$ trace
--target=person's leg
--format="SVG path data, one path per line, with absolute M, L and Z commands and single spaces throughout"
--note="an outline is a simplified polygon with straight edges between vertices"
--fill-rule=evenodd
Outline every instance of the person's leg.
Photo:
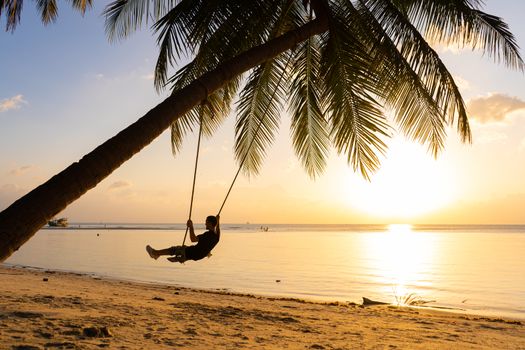
M 171 262 L 175 262 L 184 263 L 186 260 L 184 256 L 173 256 L 166 259 L 170 261 Z
M 165 255 L 177 255 L 176 252 L 177 252 L 179 247 L 172 247 L 164 249 L 157 250 L 153 248 L 149 245 L 146 245 L 146 250 L 150 257 L 154 259 L 158 259 L 158 257 Z
M 176 262 L 183 263 L 187 260 L 186 253 L 186 246 L 176 246 L 171 248 L 171 254 L 173 256 L 166 259 L 171 262 Z

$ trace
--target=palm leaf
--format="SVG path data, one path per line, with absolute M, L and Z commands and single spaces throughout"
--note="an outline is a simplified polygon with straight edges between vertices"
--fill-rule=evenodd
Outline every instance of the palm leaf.
M 153 27 L 155 31 L 159 33 L 157 43 L 160 47 L 159 54 L 154 72 L 154 85 L 158 92 L 166 86 L 169 64 L 175 64 L 177 59 L 183 55 L 188 53 L 190 49 L 188 43 L 184 39 L 189 36 L 187 24 L 191 22 L 186 16 L 182 15 L 184 7 L 190 5 L 191 1 L 183 0 L 180 4 L 157 22 Z M 182 70 L 189 71 L 186 66 Z
M 73 9 L 75 9 L 81 12 L 81 14 L 84 14 L 86 10 L 92 7 L 92 1 L 94 0 L 68 0 L 72 5 Z M 37 0 L 40 1 L 45 1 L 43 0 Z
M 24 1 L 22 0 L 0 0 L 0 17 L 5 10 L 6 22 L 6 31 L 14 31 L 17 25 L 20 21 L 21 13 Z M 58 8 L 56 0 L 35 0 L 37 10 L 40 14 L 42 22 L 46 25 L 56 20 L 58 13 Z M 92 0 L 70 0 L 73 9 L 80 11 L 83 15 L 86 10 L 92 6 Z
M 513 69 L 524 70 L 525 64 L 519 52 L 519 48 L 515 38 L 509 30 L 508 26 L 501 18 L 483 12 L 478 9 L 484 2 L 477 0 L 443 0 L 430 2 L 420 1 L 413 1 L 406 10 L 410 19 L 426 36 L 430 40 L 447 44 L 456 44 L 480 49 L 495 59 L 496 62 L 502 62 Z
M 203 35 L 201 43 L 194 59 L 182 68 L 172 77 L 168 80 L 167 84 L 171 84 L 173 91 L 177 91 L 195 80 L 208 71 L 216 67 L 221 61 L 229 58 L 238 51 L 244 49 L 243 45 L 248 45 L 251 40 L 235 40 L 239 34 L 245 30 L 236 30 L 232 23 L 224 23 L 211 35 Z M 195 124 L 202 120 L 203 126 L 203 135 L 211 136 L 230 112 L 230 107 L 233 99 L 236 95 L 242 75 L 228 82 L 223 88 L 208 96 L 205 106 L 197 106 L 184 115 L 172 125 L 172 150 L 174 154 L 179 151 L 183 138 L 188 131 L 192 130 Z M 160 57 L 156 69 L 161 65 L 163 70 L 167 68 L 167 62 L 162 62 Z M 233 46 L 234 41 L 244 43 L 241 45 Z M 231 38 L 233 40 L 219 40 L 224 37 Z M 261 38 L 258 36 L 255 41 L 260 42 Z M 163 78 L 158 78 L 158 85 Z
M 160 52 L 155 71 L 155 85 L 158 90 L 162 89 L 165 85 L 176 82 L 180 86 L 181 74 L 167 79 L 169 66 L 176 64 L 183 54 L 190 54 L 195 55 L 191 63 L 184 70 L 185 85 L 212 69 L 216 68 L 219 64 L 252 47 L 259 45 L 265 41 L 270 34 L 270 29 L 274 27 L 277 20 L 280 7 L 270 6 L 272 2 L 262 2 L 257 5 L 245 2 L 227 2 L 219 1 L 218 5 L 225 7 L 220 11 L 211 9 L 208 5 L 196 9 L 192 6 L 192 14 L 186 14 L 186 10 L 179 6 L 171 11 L 153 27 L 159 34 L 158 41 Z M 220 15 L 212 16 L 208 13 L 227 13 L 228 16 Z M 199 25 L 193 23 L 204 23 Z M 262 16 L 264 20 L 259 20 Z
M 259 171 L 268 146 L 273 142 L 278 125 L 282 103 L 284 96 L 286 79 L 282 78 L 286 73 L 282 55 L 274 59 L 266 62 L 253 70 L 240 94 L 237 108 L 238 114 L 235 130 L 236 134 L 235 143 L 235 154 L 241 165 L 244 173 L 248 175 L 257 174 Z
M 107 37 L 112 41 L 119 39 L 123 39 L 142 27 L 143 23 L 148 23 L 149 18 L 156 21 L 167 13 L 170 9 L 178 7 L 178 2 L 183 2 L 188 5 L 196 1 L 164 0 L 116 0 L 106 6 L 102 14 L 106 17 L 105 24 Z M 81 3 L 85 0 L 73 0 L 73 2 Z
M 172 152 L 175 156 L 179 152 L 185 135 L 201 123 L 203 136 L 207 137 L 211 137 L 230 113 L 230 107 L 238 89 L 241 76 L 231 81 L 221 89 L 209 95 L 206 101 L 196 106 L 176 120 L 171 126 L 171 138 Z
M 278 125 L 283 98 L 286 90 L 287 70 L 292 57 L 284 54 L 266 62 L 253 70 L 240 94 L 237 109 L 238 114 L 236 125 L 235 151 L 236 157 L 240 163 L 240 167 L 246 175 L 258 174 L 267 148 L 273 141 Z M 271 20 L 263 23 L 264 27 L 260 28 L 260 32 L 264 33 L 259 40 L 267 40 L 281 34 L 284 30 L 294 27 L 297 23 L 298 5 L 294 2 L 289 0 L 283 1 L 273 1 L 273 6 L 268 7 L 268 16 Z M 259 22 L 260 13 L 256 13 L 253 23 Z M 286 57 L 286 63 L 282 62 Z
M 44 24 L 48 24 L 55 21 L 57 17 L 58 13 L 58 8 L 56 2 L 56 0 L 37 0 L 36 3 L 37 9 L 41 16 L 41 19 Z
M 322 81 L 319 77 L 321 55 L 319 45 L 319 38 L 311 37 L 299 46 L 294 53 L 294 65 L 291 72 L 293 79 L 290 86 L 290 106 L 292 117 L 291 129 L 294 149 L 307 173 L 312 177 L 322 173 L 325 167 L 330 145 L 330 139 L 327 121 L 324 119 L 320 103 L 320 99 L 323 88 Z
M 471 14 L 473 18 L 472 30 L 470 32 L 470 39 L 471 45 L 475 48 L 479 48 L 486 52 L 495 59 L 498 63 L 503 61 L 508 67 L 522 71 L 525 69 L 525 64 L 520 54 L 518 45 L 515 38 L 509 29 L 507 24 L 500 18 L 477 10 L 472 10 Z
M 376 1 L 373 7 L 360 6 L 359 11 L 367 28 L 368 36 L 373 41 L 377 73 L 383 90 L 385 102 L 396 114 L 396 120 L 402 131 L 409 137 L 424 143 L 428 143 L 431 152 L 435 155 L 443 148 L 446 135 L 445 130 L 447 119 L 452 122 L 457 114 L 458 120 L 458 129 L 464 140 L 470 140 L 470 130 L 463 100 L 451 75 L 434 51 L 402 14 L 386 2 Z
M 367 180 L 370 174 L 378 169 L 380 162 L 379 155 L 384 153 L 386 146 L 382 138 L 388 136 L 387 132 L 388 128 L 382 113 L 381 107 L 373 96 L 380 95 L 377 85 L 377 78 L 367 72 L 371 69 L 370 58 L 365 47 L 360 43 L 359 38 L 354 35 L 356 20 L 345 18 L 342 7 L 332 7 L 328 37 L 322 37 L 322 73 L 325 83 L 326 89 L 323 96 L 327 104 L 327 110 L 332 128 L 331 132 L 335 146 L 339 153 L 345 153 L 354 170 L 360 172 Z
M 17 25 L 20 21 L 21 13 L 23 5 L 23 1 L 9 0 L 0 0 L 0 16 L 5 11 L 6 21 L 6 31 L 10 30 L 13 32 L 16 28 Z

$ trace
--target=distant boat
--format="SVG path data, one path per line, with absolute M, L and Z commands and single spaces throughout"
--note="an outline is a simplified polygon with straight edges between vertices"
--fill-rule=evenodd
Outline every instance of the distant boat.
M 53 227 L 66 227 L 68 226 L 68 222 L 67 218 L 58 218 L 60 219 L 55 219 L 48 221 L 48 226 Z

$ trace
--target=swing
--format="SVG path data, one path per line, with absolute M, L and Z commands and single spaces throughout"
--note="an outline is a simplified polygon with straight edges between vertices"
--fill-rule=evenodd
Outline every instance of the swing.
M 277 92 L 277 88 L 280 84 L 284 76 L 283 72 L 279 78 L 264 110 L 258 124 L 253 137 L 247 149 L 240 162 L 236 173 L 220 207 L 217 216 L 220 215 L 235 183 L 245 161 L 248 156 L 248 152 L 255 141 L 255 137 L 261 128 L 264 117 L 268 111 L 271 102 Z M 199 119 L 199 136 L 197 142 L 197 153 L 195 157 L 195 166 L 193 170 L 193 181 L 191 191 L 189 216 L 188 221 L 190 221 L 193 209 L 193 200 L 195 193 L 195 185 L 197 177 L 197 170 L 199 162 L 199 157 L 202 134 L 202 127 L 204 115 L 202 112 Z M 162 255 L 172 255 L 172 258 L 168 258 L 169 261 L 184 263 L 187 258 L 183 255 L 181 260 L 177 260 L 181 256 L 172 253 L 171 248 L 161 250 L 161 254 L 149 245 L 147 245 L 146 250 L 150 256 L 155 259 Z M 208 105 L 212 114 L 213 119 L 213 112 L 208 101 L 208 92 L 207 87 L 201 84 L 207 93 L 205 99 L 201 102 L 201 106 Z M 186 224 L 186 231 L 184 234 L 184 238 L 182 241 L 182 245 L 177 247 L 182 249 L 184 252 L 186 245 L 185 245 L 188 234 L 189 227 Z M 292 56 L 289 54 L 288 59 L 283 71 L 285 73 L 291 60 Z M 218 240 L 213 244 L 217 244 Z M 210 257 L 211 253 L 207 255 Z
M 250 142 L 246 151 L 241 160 L 237 171 L 222 203 L 219 209 L 217 216 L 219 216 L 223 209 L 241 170 L 244 163 L 252 146 L 255 141 L 255 137 L 258 133 L 262 125 L 264 118 L 270 107 L 270 105 L 284 76 L 283 72 L 278 80 L 259 121 L 254 133 L 254 136 Z M 164 249 L 158 251 L 154 249 L 149 245 L 146 246 L 146 250 L 152 259 L 156 259 L 163 255 L 171 255 L 172 257 L 167 259 L 170 261 L 183 263 L 187 260 L 184 252 L 181 260 L 179 260 L 180 256 L 176 253 L 173 253 L 172 248 L 179 248 L 183 251 L 185 251 L 185 243 L 189 228 L 187 225 L 182 244 L 181 246 Z M 191 220 L 197 173 L 201 139 L 202 137 L 203 113 L 200 113 L 199 130 L 193 178 L 188 221 Z M 201 103 L 201 105 L 208 104 L 208 91 L 205 85 L 201 84 L 205 91 L 205 98 Z M 293 56 L 290 53 L 286 64 L 284 67 L 283 71 L 285 73 Z M 212 249 L 218 242 L 213 243 Z M 212 256 L 208 253 L 208 257 Z
M 263 113 L 263 117 L 260 118 L 253 137 L 248 146 L 247 151 L 242 158 L 236 173 L 220 207 L 217 216 L 220 215 L 238 177 L 241 171 L 242 167 L 248 156 L 248 152 L 255 141 L 255 137 L 261 128 L 264 116 L 270 107 L 270 103 L 277 92 L 277 88 L 281 82 L 284 74 L 281 74 L 273 92 L 268 101 Z M 193 170 L 193 181 L 191 191 L 189 216 L 188 220 L 191 220 L 191 216 L 193 209 L 193 200 L 195 193 L 195 185 L 197 177 L 197 171 L 199 160 L 200 147 L 202 136 L 202 127 L 203 115 L 201 112 L 199 123 L 199 136 L 197 142 L 197 153 L 195 156 L 195 166 Z M 166 255 L 168 254 L 160 254 L 153 249 L 150 245 L 146 245 L 146 250 L 152 259 L 156 259 L 162 255 Z M 184 250 L 185 245 L 188 234 L 189 227 L 186 225 L 186 231 L 184 234 L 184 238 L 180 247 Z M 203 86 L 206 91 L 206 97 L 201 104 L 209 104 L 208 99 L 208 91 L 205 86 Z M 176 260 L 177 256 L 168 259 L 169 261 L 184 263 L 185 260 Z M 291 60 L 291 56 L 290 55 L 284 68 L 285 72 Z M 169 248 L 161 251 L 167 251 Z M 173 255 L 170 251 L 169 255 Z M 208 253 L 208 257 L 212 256 Z
M 197 173 L 199 156 L 202 131 L 202 124 L 203 114 L 201 114 L 199 124 L 199 129 L 197 147 L 194 170 L 191 196 L 190 201 L 189 216 L 189 220 L 191 220 L 193 204 L 196 181 L 196 177 Z M 245 160 L 246 160 L 248 153 L 247 151 L 241 160 L 237 171 L 227 192 L 218 212 L 216 216 L 219 216 L 222 211 L 241 170 Z M 186 229 L 182 244 L 182 247 L 185 247 L 185 243 L 189 228 L 187 225 Z M 263 118 L 261 118 L 254 134 L 255 135 L 258 133 L 262 125 Z M 248 147 L 248 151 L 254 143 L 255 138 L 253 138 Z M 274 90 L 273 94 L 270 99 L 270 102 L 274 96 L 276 91 Z M 207 98 L 202 104 L 208 104 Z M 269 106 L 269 103 L 266 107 L 265 114 Z
M 270 106 L 270 103 L 273 99 L 277 91 L 277 88 L 280 84 L 284 74 L 282 74 L 279 79 L 269 99 L 262 116 L 259 120 L 257 127 L 255 131 L 254 136 L 248 146 L 247 151 L 244 155 L 240 162 L 238 169 L 235 175 L 223 201 L 218 212 L 217 216 L 219 216 L 222 211 L 241 170 L 244 163 L 248 155 L 249 150 L 252 146 L 255 140 L 255 135 L 257 135 L 262 125 L 264 117 Z M 201 141 L 202 129 L 203 113 L 201 113 L 199 123 L 199 130 L 195 163 L 190 203 L 189 216 L 189 220 L 191 220 L 195 186 L 199 155 L 200 145 Z M 208 91 L 204 85 L 206 92 L 206 97 L 204 101 L 203 99 L 202 105 L 208 105 L 209 103 L 207 99 Z M 185 242 L 189 228 L 186 226 L 186 231 L 183 240 L 182 247 L 185 247 Z M 285 66 L 284 70 L 285 72 L 291 60 L 291 55 L 290 55 Z

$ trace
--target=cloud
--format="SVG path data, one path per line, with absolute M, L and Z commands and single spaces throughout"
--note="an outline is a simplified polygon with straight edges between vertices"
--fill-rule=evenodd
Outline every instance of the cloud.
M 25 165 L 27 166 L 22 166 L 15 169 L 11 169 L 13 170 L 9 171 L 9 174 L 15 176 L 19 176 L 24 174 L 31 170 L 33 168 L 35 168 L 31 165 Z
M 22 104 L 26 104 L 28 102 L 23 99 L 23 95 L 20 94 L 13 97 L 6 99 L 0 100 L 0 113 L 3 112 L 14 109 L 19 109 Z
M 525 101 L 522 100 L 516 97 L 512 97 L 504 94 L 490 94 L 485 97 L 472 98 L 468 103 L 468 107 L 469 115 L 473 120 L 477 120 L 481 123 L 500 122 L 505 120 L 511 113 L 518 110 L 525 109 Z
M 109 187 L 109 190 L 119 190 L 126 189 L 132 187 L 132 183 L 124 180 L 120 180 L 120 181 L 113 182 Z
M 111 184 L 108 189 L 113 200 L 117 199 L 119 200 L 126 199 L 130 199 L 136 197 L 137 195 L 133 189 L 133 185 L 131 182 L 124 180 L 119 180 L 121 181 L 116 181 Z
M 147 75 L 143 75 L 140 77 L 144 80 L 152 80 L 154 79 L 154 75 L 153 74 L 149 74 Z

